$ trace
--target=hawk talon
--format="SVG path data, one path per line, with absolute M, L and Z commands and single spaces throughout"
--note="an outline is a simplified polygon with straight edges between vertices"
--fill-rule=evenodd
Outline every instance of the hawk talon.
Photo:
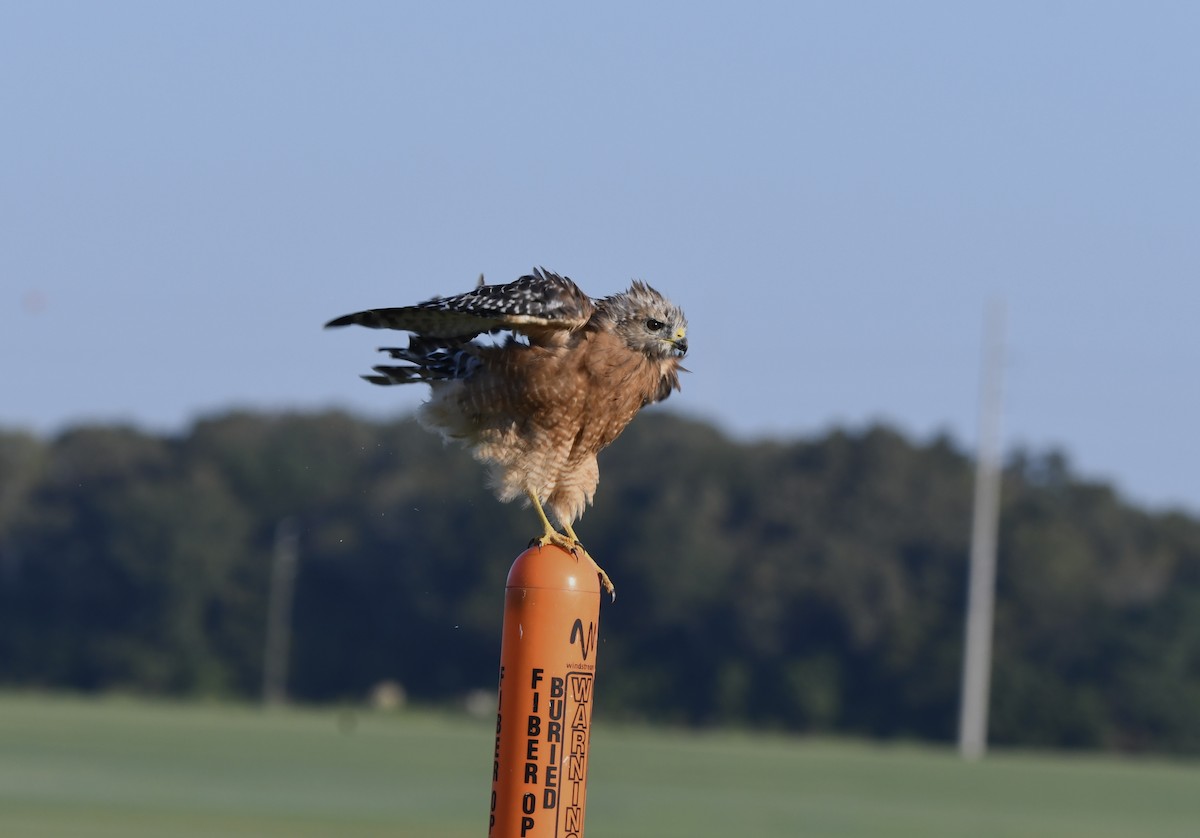
M 615 602 L 616 596 L 615 587 L 607 573 L 596 564 L 593 559 L 593 563 L 596 568 L 601 586 L 610 596 L 610 602 Z
M 580 542 L 577 539 L 573 541 L 576 548 L 591 562 L 598 575 L 601 586 L 610 596 L 612 602 L 615 602 L 616 595 L 614 586 L 609 576 L 590 555 Z M 578 561 L 578 555 L 574 549 L 571 549 L 572 554 L 576 555 Z
M 529 547 L 536 545 L 540 547 L 550 545 L 556 546 L 570 553 L 578 562 L 582 556 L 591 562 L 597 573 L 602 588 L 610 595 L 611 601 L 615 603 L 615 587 L 608 575 L 590 555 L 584 546 L 578 540 L 551 530 L 541 536 L 534 537 L 530 540 Z

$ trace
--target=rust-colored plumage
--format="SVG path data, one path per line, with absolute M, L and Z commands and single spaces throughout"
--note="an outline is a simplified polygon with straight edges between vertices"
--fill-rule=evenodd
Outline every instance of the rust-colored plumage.
M 466 446 L 477 460 L 488 464 L 498 499 L 505 502 L 524 496 L 536 508 L 544 530 L 538 541 L 583 551 L 572 526 L 592 500 L 599 479 L 596 455 L 615 439 L 643 406 L 667 398 L 679 385 L 680 359 L 687 353 L 686 320 L 681 310 L 649 286 L 637 280 L 624 292 L 593 301 L 571 279 L 541 269 L 506 285 L 482 285 L 467 293 L 405 307 L 367 310 L 335 319 L 328 326 L 358 325 L 412 332 L 408 346 L 381 350 L 403 364 L 375 366 L 375 374 L 363 377 L 379 385 L 428 382 L 432 396 L 417 414 L 422 425 Z M 480 335 L 506 331 L 508 336 L 492 342 L 476 340 Z M 566 535 L 555 531 L 545 510 L 560 524 Z M 613 590 L 606 573 L 596 567 L 607 590 Z

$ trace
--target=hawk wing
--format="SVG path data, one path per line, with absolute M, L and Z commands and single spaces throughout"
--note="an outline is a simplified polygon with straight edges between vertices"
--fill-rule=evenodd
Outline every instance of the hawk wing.
M 450 297 L 433 299 L 411 306 L 367 310 L 339 317 L 326 324 L 326 328 L 357 325 L 371 328 L 405 330 L 424 337 L 469 339 L 483 333 L 506 329 L 524 333 L 533 341 L 552 338 L 553 334 L 578 330 L 588 322 L 595 310 L 592 300 L 570 279 L 539 268 L 513 282 L 499 285 L 483 285 L 469 292 Z

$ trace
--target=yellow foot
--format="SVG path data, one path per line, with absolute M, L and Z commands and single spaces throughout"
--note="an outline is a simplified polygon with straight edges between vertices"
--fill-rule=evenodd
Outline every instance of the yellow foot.
M 552 530 L 541 536 L 533 538 L 530 543 L 542 546 L 552 544 L 572 554 L 578 562 L 581 556 L 591 563 L 597 572 L 600 583 L 605 591 L 610 595 L 611 601 L 615 601 L 615 587 L 607 573 L 598 565 L 579 541 L 567 535 Z
M 601 585 L 610 595 L 611 599 L 615 602 L 615 588 L 608 575 L 592 558 L 583 547 L 571 526 L 569 521 L 563 521 L 565 535 L 555 530 L 547 517 L 537 493 L 528 487 L 525 492 L 543 527 L 543 534 L 530 542 L 531 546 L 535 543 L 541 546 L 552 544 L 571 553 L 578 560 L 581 553 L 596 569 Z

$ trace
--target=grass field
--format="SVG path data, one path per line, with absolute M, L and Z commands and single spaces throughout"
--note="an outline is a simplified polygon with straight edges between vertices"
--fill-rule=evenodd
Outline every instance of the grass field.
M 201 836 L 401 836 L 436 838 L 486 835 L 492 737 L 487 721 L 420 711 L 386 714 L 304 709 L 265 712 L 255 708 L 0 695 L 0 836 L 120 836 L 166 838 Z M 1015 754 L 998 754 L 977 765 L 963 765 L 950 750 L 738 734 L 698 734 L 612 727 L 599 722 L 593 727 L 587 826 L 587 838 L 918 836 L 923 838 L 1188 836 L 1200 835 L 1200 763 Z

